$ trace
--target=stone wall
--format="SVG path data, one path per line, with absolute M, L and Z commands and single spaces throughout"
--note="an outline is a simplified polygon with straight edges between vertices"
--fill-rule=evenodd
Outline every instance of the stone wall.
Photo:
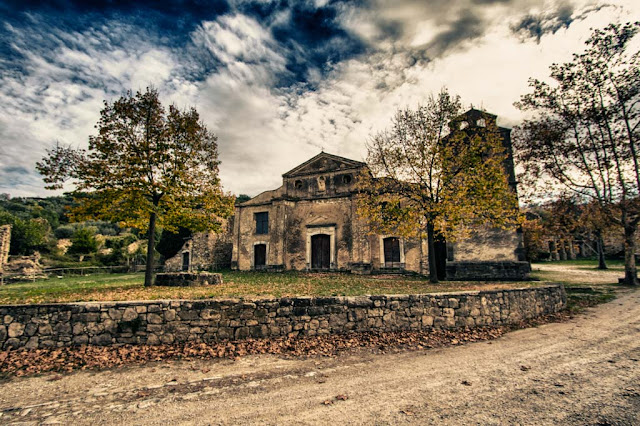
M 236 299 L 189 301 L 182 300 L 161 301 L 103 302 L 37 305 L 0 305 L 0 345 L 4 348 L 37 348 L 88 344 L 97 345 L 126 344 L 154 344 L 190 341 L 211 342 L 236 339 L 341 333 L 352 331 L 384 331 L 505 325 L 516 323 L 522 320 L 559 311 L 566 306 L 566 295 L 561 284 L 542 287 L 495 291 L 414 295 L 390 295 L 347 297 L 309 297 L 242 300 Z
M 175 256 L 166 260 L 164 265 L 166 271 L 187 271 L 212 270 L 229 268 L 231 263 L 231 257 L 233 244 L 232 240 L 233 218 L 223 222 L 221 233 L 208 232 L 196 233 L 188 240 L 185 243 Z M 188 256 L 188 265 L 184 265 L 185 255 Z
M 498 261 L 494 262 L 447 262 L 446 267 L 446 274 L 447 280 L 458 281 L 494 281 L 498 280 L 507 281 L 521 281 L 528 280 L 531 269 L 530 263 L 526 261 Z

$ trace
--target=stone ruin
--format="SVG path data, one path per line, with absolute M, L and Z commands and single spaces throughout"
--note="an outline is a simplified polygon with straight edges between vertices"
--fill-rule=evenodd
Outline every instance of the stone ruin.
M 233 219 L 229 219 L 223 223 L 221 232 L 217 234 L 213 232 L 207 232 L 197 233 L 187 240 L 175 256 L 166 260 L 164 265 L 167 272 L 184 272 L 225 269 L 230 267 L 233 243 L 232 237 Z
M 11 233 L 11 225 L 2 225 L 0 228 L 0 274 L 4 272 L 4 267 L 8 262 L 8 258 L 10 245 Z
M 47 276 L 43 271 L 43 267 L 40 261 L 41 256 L 39 252 L 34 252 L 34 255 L 24 256 L 12 256 L 11 260 L 4 265 L 3 276 L 4 279 L 15 280 L 31 280 L 47 278 Z
M 43 272 L 43 268 L 40 262 L 40 254 L 37 252 L 30 256 L 13 256 L 9 262 L 9 255 L 11 235 L 11 225 L 1 225 L 0 230 L 0 282 L 3 283 L 8 279 L 26 279 L 33 280 L 37 278 L 47 278 Z

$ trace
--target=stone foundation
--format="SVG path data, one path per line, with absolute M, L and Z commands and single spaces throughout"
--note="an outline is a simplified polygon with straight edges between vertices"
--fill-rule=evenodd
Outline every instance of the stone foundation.
M 186 272 L 182 273 L 174 272 L 176 273 L 160 273 L 156 274 L 153 284 L 155 286 L 170 286 L 174 287 L 195 286 L 217 285 L 223 282 L 221 273 L 209 273 L 205 272 L 195 273 L 190 273 Z
M 515 324 L 523 320 L 560 311 L 566 307 L 566 295 L 562 285 L 493 291 L 415 295 L 388 295 L 349 297 L 306 297 L 245 300 L 233 299 L 190 301 L 181 300 L 163 301 L 99 302 L 37 305 L 0 305 L 0 345 L 4 348 L 37 348 L 79 345 L 154 344 L 191 341 L 198 342 L 214 342 L 236 339 L 341 333 L 352 331 L 385 331 L 437 329 Z
M 530 263 L 525 261 L 515 261 L 493 262 L 483 261 L 481 262 L 447 262 L 446 267 L 446 279 L 453 281 L 494 281 L 498 280 L 505 281 L 523 281 L 528 280 L 531 269 Z

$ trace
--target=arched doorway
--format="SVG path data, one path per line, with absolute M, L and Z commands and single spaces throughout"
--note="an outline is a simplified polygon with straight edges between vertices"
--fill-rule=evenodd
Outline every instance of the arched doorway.
M 328 270 L 331 264 L 330 253 L 330 236 L 326 234 L 318 234 L 311 236 L 311 269 L 321 269 Z

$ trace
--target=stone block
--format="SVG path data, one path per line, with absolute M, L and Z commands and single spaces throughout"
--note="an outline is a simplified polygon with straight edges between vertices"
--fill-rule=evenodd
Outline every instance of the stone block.
M 151 345 L 157 345 L 161 343 L 161 341 L 159 337 L 155 334 L 151 333 L 147 335 L 146 344 Z
M 171 321 L 175 320 L 176 316 L 176 311 L 173 309 L 169 309 L 165 311 L 164 312 L 164 317 L 165 321 Z
M 73 345 L 85 345 L 89 343 L 89 338 L 87 335 L 83 334 L 81 335 L 77 335 L 73 337 L 72 341 Z
M 35 349 L 39 347 L 39 338 L 34 336 L 35 337 L 30 337 L 24 347 L 27 349 Z
M 148 314 L 147 315 L 147 322 L 150 324 L 161 324 L 163 323 L 163 319 L 161 315 L 156 313 L 150 313 Z
M 25 325 L 21 323 L 15 322 L 11 322 L 8 328 L 8 336 L 11 338 L 16 338 L 22 336 L 24 333 Z
M 39 327 L 37 323 L 30 322 L 26 324 L 24 333 L 25 335 L 30 337 L 33 336 L 37 332 L 38 328 Z
M 189 309 L 183 309 L 178 312 L 177 313 L 178 317 L 183 320 L 195 320 L 199 318 L 199 314 L 197 311 Z
M 250 336 L 250 331 L 248 327 L 240 327 L 235 330 L 234 336 L 236 340 L 245 339 Z
M 432 327 L 434 324 L 434 319 L 432 316 L 426 315 L 424 316 L 422 316 L 422 325 L 426 327 Z
M 138 313 L 134 307 L 129 307 L 124 310 L 124 311 L 122 315 L 122 320 L 128 322 L 132 321 L 138 318 Z

